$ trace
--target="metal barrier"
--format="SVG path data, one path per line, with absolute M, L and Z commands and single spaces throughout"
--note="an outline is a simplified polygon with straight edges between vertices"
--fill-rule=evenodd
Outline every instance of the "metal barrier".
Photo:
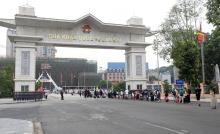
M 15 101 L 27 101 L 32 100 L 37 101 L 41 101 L 43 97 L 44 93 L 40 92 L 14 92 L 13 99 Z

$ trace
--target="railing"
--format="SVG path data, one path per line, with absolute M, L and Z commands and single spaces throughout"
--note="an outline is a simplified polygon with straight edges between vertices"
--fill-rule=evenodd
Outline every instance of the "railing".
M 44 93 L 40 92 L 14 92 L 13 99 L 15 101 L 27 101 L 32 100 L 37 101 L 41 101 L 43 97 Z

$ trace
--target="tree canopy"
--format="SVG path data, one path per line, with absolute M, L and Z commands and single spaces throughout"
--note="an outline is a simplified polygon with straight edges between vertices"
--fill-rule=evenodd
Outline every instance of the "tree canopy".
M 207 11 L 208 11 L 206 15 L 209 23 L 211 23 L 215 26 L 220 26 L 220 0 L 208 0 L 206 6 L 207 4 Z
M 211 34 L 208 42 L 205 46 L 205 62 L 206 82 L 207 84 L 211 84 L 213 82 L 214 78 L 215 71 L 214 68 L 216 64 L 220 65 L 220 1 L 218 0 L 208 0 L 206 4 L 207 10 L 206 16 L 209 23 L 213 24 L 215 26 L 214 29 Z
M 11 97 L 13 92 L 14 87 L 13 80 L 13 69 L 9 67 L 7 67 L 5 68 L 0 70 L 0 84 L 1 82 L 0 87 L 0 97 Z
M 108 80 L 108 84 L 106 80 L 102 80 L 98 83 L 98 87 L 101 89 L 107 89 L 108 87 L 108 89 L 112 87 L 112 83 L 109 81 Z
M 126 85 L 126 83 L 125 82 L 121 82 L 113 86 L 113 89 L 116 91 L 125 91 Z
M 161 31 L 157 36 L 157 37 L 154 42 L 154 47 L 153 47 L 156 52 L 158 48 L 159 55 L 168 61 L 172 60 L 175 67 L 176 66 L 179 70 L 179 77 L 184 80 L 188 83 L 193 85 L 197 83 L 200 76 L 199 69 L 201 68 L 200 53 L 200 49 L 197 44 L 196 39 L 195 31 L 197 30 L 197 25 L 200 14 L 202 12 L 203 8 L 203 0 L 178 0 L 177 4 L 173 6 L 168 16 L 165 20 L 161 25 Z

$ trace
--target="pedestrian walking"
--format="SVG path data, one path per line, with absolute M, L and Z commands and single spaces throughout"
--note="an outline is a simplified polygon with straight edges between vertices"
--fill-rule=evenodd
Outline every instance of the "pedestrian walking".
M 79 92 L 80 98 L 82 94 L 82 93 L 80 89 Z
M 176 96 L 177 96 L 175 87 L 172 91 L 173 99 L 175 103 L 176 100 Z
M 215 97 L 215 92 L 212 90 L 210 91 L 211 97 L 210 105 L 212 109 L 216 109 L 217 103 L 217 101 Z
M 100 94 L 100 98 L 103 98 L 103 92 L 101 88 L 99 94 Z
M 125 91 L 125 99 L 128 99 L 128 96 L 129 92 L 127 88 Z
M 169 97 L 169 93 L 167 92 L 165 92 L 165 102 L 168 102 L 169 100 L 168 95 Z
M 189 88 L 184 90 L 186 90 L 186 95 L 184 99 L 184 103 L 190 103 L 190 98 L 191 90 Z
M 45 95 L 45 99 L 49 98 L 48 97 L 48 92 L 46 90 Z
M 180 96 L 179 100 L 180 102 L 178 103 L 184 103 L 184 99 L 183 101 L 184 97 L 183 99 L 184 94 L 184 90 L 181 88 L 180 87 L 179 96 Z
M 197 86 L 195 90 L 196 97 L 198 106 L 201 106 L 200 102 L 201 90 L 199 86 Z
M 97 98 L 98 94 L 96 89 L 95 88 L 94 94 L 94 98 Z
M 154 95 L 153 91 L 150 91 L 150 97 L 151 101 L 154 101 Z
M 64 93 L 62 89 L 60 92 L 61 98 L 61 100 L 64 100 L 64 96 L 63 95 Z
M 188 100 L 190 104 L 191 100 L 191 89 L 189 87 L 188 91 L 188 95 L 189 99 L 188 97 L 189 100 Z
M 159 103 L 160 101 L 161 95 L 159 89 L 157 92 L 157 97 Z

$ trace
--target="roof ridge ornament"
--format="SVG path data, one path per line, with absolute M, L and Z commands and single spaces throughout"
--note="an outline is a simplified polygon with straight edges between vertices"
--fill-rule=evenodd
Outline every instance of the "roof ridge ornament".
M 35 16 L 35 14 L 34 7 L 30 6 L 27 2 L 25 5 L 19 6 L 18 13 L 18 15 L 33 16 Z

